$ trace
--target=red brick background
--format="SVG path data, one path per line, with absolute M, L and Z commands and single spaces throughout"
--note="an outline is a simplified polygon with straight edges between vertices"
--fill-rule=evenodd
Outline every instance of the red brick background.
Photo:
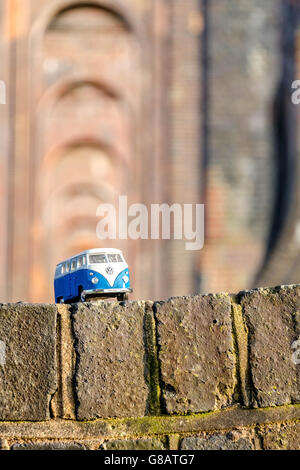
M 123 249 L 131 269 L 135 298 L 166 298 L 170 296 L 222 290 L 233 291 L 250 287 L 262 263 L 267 242 L 274 199 L 274 165 L 272 127 L 272 108 L 280 71 L 280 1 L 212 0 L 106 0 L 76 3 L 70 0 L 1 0 L 0 47 L 1 61 L 0 76 L 8 85 L 7 106 L 0 106 L 0 221 L 0 295 L 2 300 L 53 301 L 53 272 L 57 261 L 81 250 L 95 246 L 116 246 Z M 185 251 L 185 240 L 101 241 L 96 238 L 96 207 L 102 203 L 115 203 L 119 195 L 128 195 L 128 203 L 206 203 L 206 227 L 205 248 L 199 252 Z M 288 277 L 285 272 L 271 279 L 268 273 L 260 281 L 282 284 Z M 209 141 L 209 159 L 205 160 L 204 139 Z M 208 4 L 208 19 L 204 14 L 204 3 Z M 203 99 L 206 86 L 208 90 L 208 103 Z M 292 255 L 299 249 L 293 245 Z

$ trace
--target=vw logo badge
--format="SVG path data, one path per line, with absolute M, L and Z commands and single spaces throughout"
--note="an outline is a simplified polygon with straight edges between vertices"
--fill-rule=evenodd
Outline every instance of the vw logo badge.
M 106 272 L 108 275 L 112 275 L 114 272 L 113 268 L 109 266 L 106 268 Z

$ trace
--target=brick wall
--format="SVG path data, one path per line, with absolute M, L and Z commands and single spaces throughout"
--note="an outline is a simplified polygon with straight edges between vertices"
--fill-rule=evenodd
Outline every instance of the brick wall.
M 280 1 L 276 0 L 259 1 L 210 0 L 209 7 L 208 85 L 209 89 L 208 122 L 209 156 L 207 171 L 206 216 L 206 244 L 200 255 L 202 279 L 201 292 L 217 292 L 221 290 L 234 291 L 253 286 L 253 280 L 263 260 L 274 202 L 274 170 L 276 165 L 273 147 L 273 106 L 280 73 L 281 58 L 280 43 Z M 267 285 L 287 282 L 278 275 Z
M 163 302 L 137 301 L 124 303 L 106 302 L 67 305 L 17 304 L 0 304 L 0 436 L 2 449 L 269 449 L 300 449 L 299 433 L 300 425 L 300 378 L 295 342 L 300 336 L 300 285 L 239 292 L 237 295 L 220 294 L 186 297 L 175 297 Z

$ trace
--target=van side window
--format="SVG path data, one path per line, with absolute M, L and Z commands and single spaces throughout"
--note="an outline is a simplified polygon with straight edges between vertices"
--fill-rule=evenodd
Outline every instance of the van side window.
M 83 259 L 82 264 L 85 265 L 87 264 L 87 259 L 86 255 L 83 255 Z
M 71 271 L 74 271 L 76 268 L 76 258 L 72 260 L 71 265 Z
M 81 256 L 79 257 L 78 258 L 77 262 L 77 266 L 79 269 L 82 265 L 83 257 Z
M 61 267 L 61 274 L 64 274 L 65 272 L 65 264 L 62 264 Z
M 55 276 L 58 276 L 62 274 L 62 266 L 64 265 L 58 265 L 56 268 Z
M 70 262 L 67 262 L 66 265 L 66 272 L 68 273 L 70 270 Z

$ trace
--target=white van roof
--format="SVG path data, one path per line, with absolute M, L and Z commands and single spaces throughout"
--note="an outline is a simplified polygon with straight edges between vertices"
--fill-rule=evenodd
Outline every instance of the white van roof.
M 58 266 L 79 256 L 87 254 L 96 254 L 105 253 L 103 254 L 112 253 L 118 253 L 122 254 L 122 252 L 120 249 L 110 248 L 93 248 L 95 249 L 90 249 L 86 250 L 74 255 L 71 257 L 64 260 L 57 264 L 57 266 Z

